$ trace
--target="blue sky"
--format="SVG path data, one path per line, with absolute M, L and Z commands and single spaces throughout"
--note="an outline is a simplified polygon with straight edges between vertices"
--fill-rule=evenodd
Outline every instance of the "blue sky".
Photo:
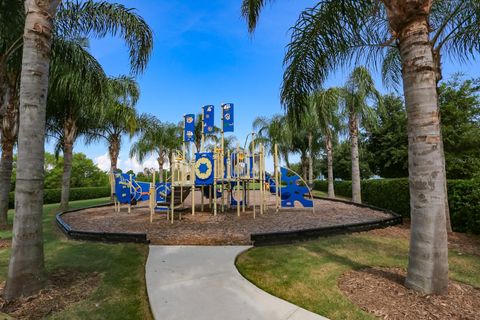
M 279 101 L 279 92 L 283 72 L 282 61 L 289 38 L 288 30 L 294 23 L 301 10 L 314 4 L 312 0 L 278 1 L 264 10 L 254 36 L 248 33 L 245 21 L 240 16 L 240 0 L 192 0 L 188 1 L 172 0 L 118 0 L 127 7 L 136 8 L 138 13 L 149 23 L 154 32 L 154 51 L 146 71 L 137 77 L 141 90 L 141 96 L 137 106 L 139 111 L 153 114 L 163 121 L 177 122 L 181 120 L 183 114 L 201 112 L 201 105 L 212 104 L 216 106 L 217 124 L 220 124 L 218 107 L 223 102 L 235 102 L 235 136 L 243 141 L 246 134 L 251 131 L 252 122 L 256 116 L 268 116 L 282 111 Z M 128 54 L 121 40 L 111 37 L 91 41 L 91 52 L 101 63 L 108 74 L 113 76 L 129 73 Z M 106 145 L 102 143 L 86 146 L 80 141 L 75 146 L 75 152 L 84 152 L 104 169 L 108 168 L 109 164 Z M 119 166 L 124 170 L 133 169 L 137 171 L 144 166 L 151 167 L 157 163 L 151 159 L 142 165 L 127 156 L 130 146 L 129 138 L 125 137 L 122 147 Z M 457 66 L 448 60 L 444 62 L 444 73 L 446 77 L 456 71 L 462 71 L 469 76 L 480 76 L 480 63 Z M 348 68 L 332 75 L 326 85 L 342 85 L 349 70 Z M 378 87 L 382 88 L 378 75 L 375 75 Z M 52 146 L 48 145 L 47 150 L 52 151 Z

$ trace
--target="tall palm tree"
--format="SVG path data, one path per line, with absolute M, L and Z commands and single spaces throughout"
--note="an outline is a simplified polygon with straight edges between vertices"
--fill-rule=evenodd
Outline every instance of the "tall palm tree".
M 321 133 L 319 129 L 317 116 L 312 104 L 307 104 L 304 114 L 296 114 L 287 112 L 286 117 L 287 124 L 285 124 L 288 128 L 291 138 L 289 150 L 300 154 L 302 177 L 307 181 L 309 185 L 313 185 L 313 159 L 320 149 L 320 145 Z
M 286 68 L 282 90 L 282 101 L 288 109 L 302 111 L 304 96 L 321 85 L 331 72 L 354 61 L 364 61 L 373 65 L 385 58 L 389 48 L 396 45 L 399 49 L 405 98 L 408 117 L 409 143 L 409 171 L 412 221 L 408 271 L 406 281 L 406 286 L 428 293 L 446 293 L 448 285 L 448 256 L 446 222 L 444 161 L 441 146 L 440 122 L 438 114 L 436 83 L 436 64 L 431 44 L 430 25 L 433 0 L 353 0 L 335 1 L 320 1 L 316 7 L 303 11 L 293 29 L 292 38 L 285 59 Z M 261 9 L 266 5 L 266 0 L 244 0 L 242 9 L 251 30 L 255 28 Z M 462 41 L 457 41 L 462 53 L 478 51 L 478 47 L 473 48 Z M 466 0 L 467 7 L 478 8 L 478 1 Z M 478 23 L 471 31 L 474 39 L 479 34 Z M 450 13 L 456 7 L 450 7 Z
M 145 67 L 152 49 L 152 33 L 145 21 L 125 6 L 103 2 L 85 1 L 67 1 L 60 4 L 61 0 L 24 0 L 25 18 L 23 37 L 23 50 L 19 102 L 19 119 L 17 173 L 15 196 L 15 206 L 16 210 L 13 229 L 13 238 L 11 256 L 5 290 L 5 299 L 9 299 L 31 295 L 45 284 L 42 223 L 45 120 L 53 33 L 63 34 L 68 38 L 76 38 L 91 35 L 102 37 L 106 35 L 120 35 L 125 41 L 130 52 L 132 72 L 141 72 Z M 57 12 L 59 5 L 61 9 Z
M 452 59 L 458 59 L 461 61 L 467 61 L 475 58 L 475 54 L 480 51 L 480 30 L 478 26 L 480 23 L 480 3 L 476 1 L 450 0 L 435 0 L 432 5 L 429 23 L 431 32 L 430 41 L 435 67 L 437 91 L 438 97 L 439 84 L 443 77 L 442 70 L 442 57 L 447 56 Z M 402 70 L 399 45 L 397 44 L 389 49 L 383 62 L 382 67 L 382 74 L 383 80 L 386 85 L 398 89 L 400 85 L 402 77 Z M 448 197 L 445 197 L 446 219 L 447 231 L 452 232 L 448 202 Z M 441 136 L 439 147 L 440 152 L 442 155 L 443 165 L 445 168 L 445 161 L 443 143 L 443 137 Z M 443 171 L 445 195 L 447 193 L 447 187 L 446 170 Z M 437 106 L 439 114 L 441 108 Z
M 53 46 L 62 46 L 62 53 L 58 58 L 54 52 L 49 84 L 49 94 L 47 102 L 47 134 L 56 140 L 55 154 L 58 158 L 59 151 L 63 151 L 63 166 L 62 187 L 60 208 L 64 210 L 68 208 L 74 144 L 77 138 L 92 128 L 93 123 L 91 119 L 101 112 L 103 92 L 102 88 L 106 86 L 107 78 L 100 64 L 85 49 L 83 39 L 79 43 L 71 41 L 62 41 L 58 39 Z
M 108 150 L 111 163 L 111 171 L 116 170 L 123 135 L 127 135 L 131 138 L 141 129 L 143 125 L 147 125 L 150 120 L 149 115 L 139 115 L 135 109 L 135 105 L 139 97 L 140 92 L 137 83 L 130 77 L 121 76 L 123 77 L 110 78 L 108 81 L 104 112 L 97 120 L 96 128 L 88 133 L 87 143 L 103 139 L 108 145 Z
M 138 140 L 131 146 L 130 153 L 130 157 L 136 157 L 141 163 L 149 155 L 153 154 L 156 158 L 159 165 L 159 172 L 160 182 L 163 182 L 164 176 L 164 164 L 169 161 L 169 156 L 172 150 L 178 149 L 182 144 L 180 130 L 176 125 L 169 123 L 163 123 L 153 116 L 147 122 L 144 128 L 141 129 Z
M 254 131 L 257 131 L 258 136 L 255 138 L 260 142 L 264 143 L 264 144 L 271 156 L 274 152 L 274 145 L 277 144 L 279 153 L 279 156 L 283 158 L 287 167 L 290 167 L 289 154 L 291 152 L 292 132 L 286 116 L 282 115 L 275 115 L 270 118 L 264 117 L 257 117 L 254 121 L 252 125 Z
M 331 88 L 326 90 L 321 89 L 316 91 L 310 95 L 308 102 L 316 113 L 319 128 L 325 139 L 325 148 L 327 156 L 327 169 L 328 191 L 328 198 L 335 198 L 333 166 L 333 141 L 335 136 L 341 129 L 341 124 L 339 115 L 340 89 L 335 88 Z
M 348 119 L 348 124 L 351 149 L 352 181 L 352 202 L 361 203 L 361 183 L 359 159 L 359 150 L 358 146 L 359 128 L 362 123 L 372 125 L 376 120 L 376 114 L 374 109 L 368 103 L 368 99 L 380 101 L 381 97 L 380 93 L 376 90 L 373 80 L 368 70 L 364 67 L 356 67 L 351 74 L 343 90 L 344 96 L 345 112 Z
M 0 162 L 0 230 L 8 227 L 8 221 L 7 217 L 8 207 L 8 195 L 10 191 L 10 183 L 13 165 L 13 151 L 16 140 L 18 129 L 18 122 L 19 92 L 21 65 L 21 49 L 24 20 L 24 12 L 23 3 L 18 0 L 2 0 L 2 9 L 0 13 L 0 20 L 2 24 L 2 28 L 0 28 L 0 130 L 2 154 Z
M 7 281 L 4 294 L 7 300 L 23 295 L 28 296 L 42 287 L 46 281 L 44 262 L 42 224 L 44 147 L 45 115 L 52 36 L 53 19 L 60 0 L 41 1 L 25 0 L 25 6 L 26 16 L 25 20 L 22 65 L 20 89 L 20 124 L 18 138 L 17 176 L 15 195 L 15 207 L 16 211 L 13 229 L 13 235 L 12 250 Z

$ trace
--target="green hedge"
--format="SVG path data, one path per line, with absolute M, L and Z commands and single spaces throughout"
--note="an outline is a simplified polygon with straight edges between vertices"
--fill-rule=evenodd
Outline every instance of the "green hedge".
M 91 199 L 107 197 L 110 196 L 110 186 L 106 186 L 104 187 L 94 187 L 72 188 L 70 190 L 70 201 Z M 61 198 L 61 189 L 44 189 L 44 204 L 59 203 Z M 14 192 L 10 192 L 9 197 L 9 208 L 14 208 Z
M 480 234 L 480 180 L 448 180 L 448 193 L 451 218 L 454 231 Z M 400 178 L 397 179 L 362 180 L 362 187 L 362 201 L 368 204 L 391 210 L 400 214 L 405 217 L 409 217 L 410 211 L 410 203 L 408 178 Z M 335 181 L 335 191 L 337 196 L 351 197 L 351 181 Z M 326 192 L 328 186 L 326 181 L 316 181 L 314 187 L 317 190 Z

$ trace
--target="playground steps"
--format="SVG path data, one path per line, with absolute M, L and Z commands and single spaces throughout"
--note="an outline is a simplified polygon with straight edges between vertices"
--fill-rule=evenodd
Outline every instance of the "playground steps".
M 189 195 L 191 191 L 191 187 L 183 187 L 183 193 L 179 186 L 174 189 L 174 206 L 176 207 L 182 204 Z M 157 206 L 156 209 L 160 211 L 166 211 L 171 205 L 171 195 L 168 195 L 165 202 L 157 202 Z

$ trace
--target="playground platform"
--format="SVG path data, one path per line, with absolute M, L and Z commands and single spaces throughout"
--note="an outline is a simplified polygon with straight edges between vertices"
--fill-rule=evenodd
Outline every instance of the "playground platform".
M 325 318 L 271 295 L 260 289 L 241 276 L 234 264 L 236 256 L 250 247 L 248 246 L 150 246 L 150 251 L 146 267 L 146 275 L 147 289 L 151 308 L 155 319 L 172 320 L 194 319 L 199 320 L 245 320 L 249 319 L 262 320 L 321 320 Z

